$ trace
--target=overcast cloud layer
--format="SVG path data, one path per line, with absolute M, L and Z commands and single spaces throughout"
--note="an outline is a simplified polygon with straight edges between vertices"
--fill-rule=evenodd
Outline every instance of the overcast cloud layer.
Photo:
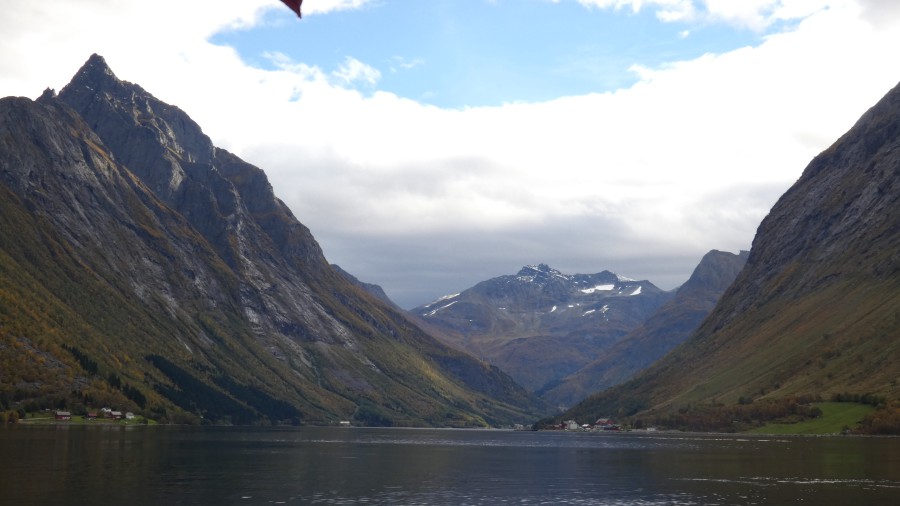
M 633 65 L 637 83 L 626 88 L 538 102 L 446 109 L 379 90 L 378 83 L 387 70 L 346 54 L 340 69 L 329 71 L 291 58 L 276 46 L 264 54 L 267 67 L 252 66 L 232 48 L 209 42 L 215 34 L 273 23 L 293 23 L 302 31 L 308 18 L 333 15 L 343 9 L 375 9 L 378 5 L 364 0 L 307 0 L 302 22 L 276 12 L 284 7 L 274 0 L 223 0 L 208 2 L 117 0 L 7 0 L 0 25 L 0 95 L 38 96 L 45 87 L 62 88 L 92 52 L 102 54 L 119 77 L 139 84 L 159 98 L 186 110 L 218 144 L 267 171 L 276 193 L 319 240 L 328 258 L 366 282 L 378 283 L 404 308 L 467 288 L 480 280 L 517 271 L 524 264 L 544 262 L 569 273 L 609 270 L 671 289 L 684 282 L 707 250 L 748 250 L 759 222 L 815 154 L 829 146 L 900 79 L 900 3 L 890 0 L 578 0 L 585 10 L 620 17 L 652 12 L 661 24 L 678 23 L 686 38 L 694 27 L 720 24 L 765 35 L 755 45 L 652 68 Z M 420 64 L 398 56 L 397 65 Z

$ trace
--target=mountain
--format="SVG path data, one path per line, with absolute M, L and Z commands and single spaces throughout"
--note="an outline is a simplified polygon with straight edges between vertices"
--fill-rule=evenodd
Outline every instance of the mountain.
M 566 416 L 594 416 L 598 413 L 666 412 L 694 403 L 719 403 L 727 405 L 810 394 L 825 397 L 874 395 L 888 400 L 900 398 L 900 185 L 900 89 L 898 85 L 860 118 L 853 128 L 811 162 L 797 181 L 779 200 L 758 228 L 745 268 L 696 332 L 681 346 L 629 382 L 593 396 L 573 408 Z
M 537 392 L 544 398 L 558 404 L 570 406 L 586 397 L 591 393 L 605 389 L 628 380 L 631 376 L 647 367 L 688 338 L 715 306 L 718 300 L 736 278 L 746 262 L 750 252 L 742 251 L 738 254 L 713 250 L 703 257 L 687 282 L 677 289 L 674 297 L 659 308 L 650 318 L 587 365 L 546 392 Z
M 450 295 L 411 310 L 427 328 L 431 328 L 447 342 L 499 366 L 527 389 L 535 391 L 555 383 L 583 367 L 639 325 L 672 296 L 647 281 L 630 280 L 608 271 L 592 274 L 565 274 L 544 264 L 523 267 L 516 275 L 505 275 L 484 281 L 458 294 Z
M 385 303 L 397 308 L 399 307 L 392 301 L 381 286 L 376 284 L 368 283 L 362 281 L 346 271 L 336 264 L 332 264 L 332 268 L 353 285 L 358 287 Z
M 0 100 L 0 403 L 0 410 L 111 405 L 167 421 L 235 423 L 333 423 L 346 419 L 362 425 L 415 425 L 460 426 L 511 423 L 544 407 L 499 370 L 443 344 L 416 327 L 406 315 L 357 287 L 328 263 L 312 235 L 275 196 L 264 172 L 214 145 L 184 111 L 160 101 L 135 84 L 119 80 L 99 56 L 93 55 L 57 97 L 50 89 L 36 101 L 11 97 Z

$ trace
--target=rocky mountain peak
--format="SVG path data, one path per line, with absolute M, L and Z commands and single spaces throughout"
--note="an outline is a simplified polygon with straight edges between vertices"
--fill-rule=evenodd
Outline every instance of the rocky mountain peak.
M 214 155 L 215 149 L 210 139 L 190 117 L 178 108 L 162 102 L 136 84 L 118 79 L 101 56 L 93 54 L 58 95 L 61 100 L 76 110 L 113 151 L 118 159 L 141 178 L 159 196 L 169 204 L 180 191 L 188 173 L 203 177 Z
M 544 263 L 542 263 L 535 265 L 526 265 L 519 271 L 518 275 L 527 275 L 531 274 L 535 272 L 542 273 L 559 272 L 552 268 L 548 265 Z
M 104 57 L 94 53 L 89 58 L 72 79 L 72 83 L 79 85 L 97 85 L 105 83 L 116 84 L 120 82 L 112 70 L 107 63 Z
M 53 89 L 48 87 L 44 90 L 42 94 L 39 98 L 38 101 L 45 101 L 53 99 L 57 97 L 57 92 Z
M 550 267 L 549 265 L 542 263 L 535 265 L 529 265 L 525 266 L 516 274 L 516 278 L 522 281 L 535 282 L 546 282 L 554 278 L 563 279 L 568 279 L 568 277 L 564 275 L 559 271 Z

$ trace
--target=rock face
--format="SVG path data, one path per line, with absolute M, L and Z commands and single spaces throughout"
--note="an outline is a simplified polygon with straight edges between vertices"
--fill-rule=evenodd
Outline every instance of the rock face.
M 572 405 L 593 393 L 621 383 L 647 367 L 688 338 L 697 328 L 712 310 L 721 296 L 733 282 L 747 261 L 749 252 L 743 251 L 737 254 L 714 250 L 705 254 L 687 282 L 676 291 L 674 298 L 665 303 L 646 321 L 587 365 L 547 392 L 539 392 L 544 398 L 561 405 Z
M 874 394 L 895 400 L 900 396 L 900 211 L 900 85 L 865 114 L 850 131 L 810 163 L 799 180 L 783 195 L 759 227 L 745 268 L 698 330 L 681 346 L 629 382 L 587 399 L 569 413 L 634 412 L 651 408 L 668 409 L 694 402 L 734 403 L 739 399 L 777 398 L 792 395 Z
M 412 310 L 428 326 L 439 330 L 447 342 L 496 364 L 529 390 L 534 391 L 545 389 L 583 367 L 643 322 L 672 295 L 647 282 L 627 279 L 608 271 L 592 274 L 566 275 L 544 264 L 523 267 L 516 275 L 502 276 L 485 281 L 459 294 L 452 295 Z
M 332 423 L 342 419 L 370 425 L 480 425 L 512 422 L 543 409 L 543 405 L 497 369 L 438 342 L 413 324 L 402 312 L 366 293 L 329 265 L 314 238 L 275 195 L 263 171 L 218 148 L 184 112 L 158 100 L 137 85 L 118 80 L 102 58 L 94 54 L 57 97 L 49 90 L 36 102 L 20 98 L 0 99 L 0 274 L 0 410 L 18 406 L 113 404 L 157 418 L 178 421 Z

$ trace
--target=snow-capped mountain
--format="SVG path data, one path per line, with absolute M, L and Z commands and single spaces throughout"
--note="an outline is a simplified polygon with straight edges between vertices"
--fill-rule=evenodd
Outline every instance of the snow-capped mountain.
M 545 264 L 524 266 L 516 275 L 504 275 L 480 283 L 460 293 L 448 295 L 411 311 L 432 327 L 440 329 L 448 342 L 485 359 L 505 370 L 528 389 L 535 391 L 557 381 L 588 363 L 630 331 L 645 321 L 655 310 L 672 296 L 649 282 L 630 279 L 608 271 L 591 274 L 565 274 Z

